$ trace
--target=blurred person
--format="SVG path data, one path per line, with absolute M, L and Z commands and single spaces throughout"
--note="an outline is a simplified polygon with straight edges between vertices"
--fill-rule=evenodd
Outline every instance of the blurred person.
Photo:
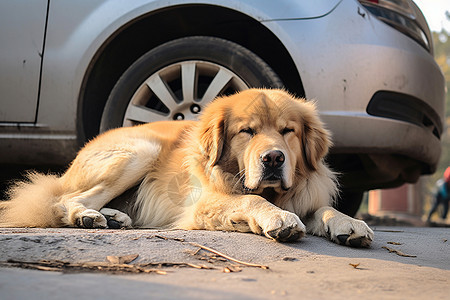
M 443 177 L 436 182 L 436 191 L 433 197 L 433 204 L 428 216 L 427 221 L 430 222 L 432 214 L 436 211 L 439 205 L 443 205 L 443 210 L 441 216 L 442 220 L 445 220 L 448 212 L 449 207 L 450 195 L 450 166 L 445 171 Z

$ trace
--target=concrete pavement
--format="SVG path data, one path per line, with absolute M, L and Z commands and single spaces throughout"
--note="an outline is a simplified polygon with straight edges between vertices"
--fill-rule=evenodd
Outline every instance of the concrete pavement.
M 295 299 L 301 298 L 318 299 L 448 299 L 450 292 L 450 230 L 446 228 L 386 227 L 374 227 L 375 239 L 370 249 L 355 249 L 337 245 L 321 237 L 308 236 L 297 243 L 281 244 L 256 235 L 231 232 L 133 230 L 92 230 L 64 228 L 60 229 L 0 229 L 0 299 L 78 299 L 82 298 L 111 299 Z M 115 275 L 97 270 L 105 265 L 106 256 L 120 257 L 138 253 L 138 258 L 128 264 L 132 266 L 151 266 L 151 270 L 163 271 L 138 274 L 120 273 Z M 267 266 L 269 269 L 248 266 L 229 261 L 209 251 L 201 249 L 197 245 L 206 246 L 245 262 Z M 92 269 L 83 268 L 69 269 L 70 264 L 78 266 L 87 265 Z M 45 259 L 46 265 L 31 265 Z M 31 267 L 49 271 L 29 270 L 24 267 Z M 209 269 L 195 269 L 202 266 Z

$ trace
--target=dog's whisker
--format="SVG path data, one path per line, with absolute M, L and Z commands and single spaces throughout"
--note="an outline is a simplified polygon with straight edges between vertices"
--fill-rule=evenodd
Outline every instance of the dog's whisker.
M 244 174 L 246 170 L 245 168 L 239 171 L 239 172 L 234 175 L 233 179 L 236 179 L 238 177 L 242 177 L 242 174 Z
M 237 173 L 235 175 L 233 178 L 235 182 L 233 186 L 233 190 L 243 190 L 238 187 L 242 186 L 240 187 L 244 187 L 244 191 L 245 189 L 245 187 L 243 183 L 245 179 L 245 173 L 246 169 L 245 168 L 243 169 Z

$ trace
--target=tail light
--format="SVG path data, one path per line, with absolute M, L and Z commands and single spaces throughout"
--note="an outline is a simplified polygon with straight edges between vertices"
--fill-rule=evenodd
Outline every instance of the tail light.
M 367 10 L 370 13 L 380 20 L 411 38 L 417 42 L 428 51 L 433 54 L 432 36 L 423 14 L 414 2 L 410 0 L 358 0 Z

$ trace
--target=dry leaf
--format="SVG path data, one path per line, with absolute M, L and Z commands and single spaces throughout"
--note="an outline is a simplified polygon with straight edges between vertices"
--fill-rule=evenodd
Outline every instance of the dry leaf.
M 224 273 L 241 272 L 242 270 L 242 269 L 236 266 L 227 266 L 229 267 L 224 267 L 223 270 Z
M 107 256 L 106 259 L 109 262 L 113 264 L 127 264 L 135 260 L 139 255 L 140 254 L 130 254 L 132 255 L 118 256 Z
M 187 265 L 186 266 L 198 269 L 214 269 L 211 267 L 209 267 L 205 265 L 197 265 L 190 263 L 186 263 L 183 265 Z
M 296 261 L 299 259 L 292 257 L 285 257 L 281 260 L 286 261 Z
M 397 242 L 387 242 L 387 244 L 398 245 L 403 245 L 401 243 Z
M 356 270 L 360 264 L 360 263 L 355 264 L 349 263 L 349 265 L 355 268 Z

